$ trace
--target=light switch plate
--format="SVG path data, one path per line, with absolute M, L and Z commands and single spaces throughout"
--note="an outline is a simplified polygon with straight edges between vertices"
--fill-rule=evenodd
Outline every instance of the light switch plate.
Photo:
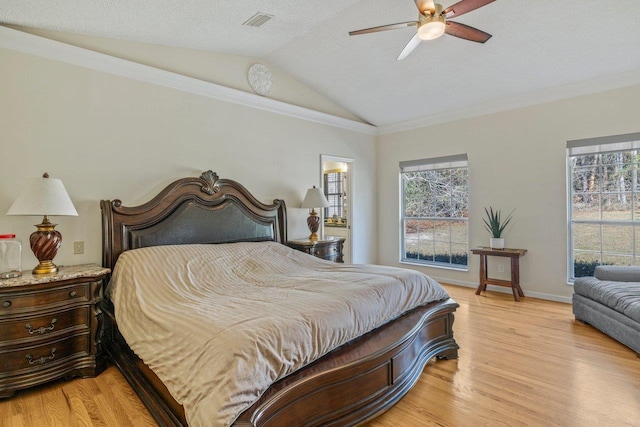
M 75 254 L 84 254 L 84 241 L 75 241 L 73 244 L 74 255 Z

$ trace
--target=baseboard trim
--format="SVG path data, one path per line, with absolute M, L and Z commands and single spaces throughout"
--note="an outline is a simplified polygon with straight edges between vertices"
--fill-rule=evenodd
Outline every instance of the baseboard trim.
M 545 293 L 531 291 L 524 289 L 525 297 L 529 297 L 564 303 L 571 304 L 572 302 L 571 297 L 566 297 Z M 459 286 L 477 289 L 479 283 L 474 283 L 455 280 L 451 280 L 447 278 L 439 278 L 432 276 L 430 276 L 439 282 Z M 489 285 L 487 287 L 487 291 L 494 292 L 499 292 L 508 294 L 512 294 L 511 288 Z

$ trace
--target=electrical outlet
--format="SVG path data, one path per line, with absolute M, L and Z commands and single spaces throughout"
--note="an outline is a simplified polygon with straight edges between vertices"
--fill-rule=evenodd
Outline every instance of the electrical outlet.
M 75 241 L 73 244 L 74 255 L 75 254 L 84 254 L 84 241 Z
M 498 272 L 500 273 L 504 273 L 505 271 L 505 266 L 503 265 L 498 265 Z

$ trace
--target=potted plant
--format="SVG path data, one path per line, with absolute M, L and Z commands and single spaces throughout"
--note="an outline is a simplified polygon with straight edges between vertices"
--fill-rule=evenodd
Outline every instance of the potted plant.
M 493 249 L 504 249 L 504 239 L 502 236 L 503 231 L 512 219 L 513 211 L 502 221 L 500 210 L 493 210 L 491 206 L 488 210 L 485 206 L 487 218 L 483 218 L 485 225 L 485 227 L 491 236 L 490 241 L 490 247 Z

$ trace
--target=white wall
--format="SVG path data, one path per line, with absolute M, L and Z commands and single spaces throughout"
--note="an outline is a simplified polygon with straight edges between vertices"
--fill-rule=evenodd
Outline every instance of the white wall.
M 367 184 L 375 180 L 375 137 L 351 131 L 242 106 L 0 48 L 0 150 L 2 157 L 0 168 L 0 233 L 17 233 L 24 243 L 23 268 L 30 269 L 37 263 L 26 242 L 41 218 L 4 216 L 26 178 L 40 176 L 45 170 L 53 177 L 62 179 L 79 213 L 79 217 L 53 217 L 64 239 L 55 262 L 59 264 L 75 264 L 85 262 L 101 262 L 101 229 L 99 200 L 120 198 L 125 205 L 136 205 L 146 201 L 173 180 L 187 176 L 197 176 L 210 168 L 224 178 L 234 179 L 244 184 L 260 200 L 269 202 L 275 198 L 284 198 L 289 214 L 289 238 L 307 236 L 306 209 L 297 209 L 308 186 L 319 185 L 320 152 L 354 158 L 358 166 L 355 178 L 358 189 L 355 217 L 361 226 L 355 231 L 356 262 L 376 262 L 376 216 L 370 207 L 376 204 L 374 188 Z M 72 241 L 85 241 L 85 255 L 73 255 Z
M 317 92 L 306 86 L 283 71 L 264 60 L 245 56 L 142 43 L 76 34 L 22 27 L 8 26 L 14 29 L 71 45 L 164 70 L 246 92 L 253 93 L 248 81 L 247 72 L 254 63 L 261 63 L 268 66 L 273 76 L 273 88 L 268 98 L 345 118 L 358 121 L 363 121 Z
M 379 263 L 399 266 L 399 161 L 467 153 L 469 160 L 470 198 L 470 247 L 488 245 L 488 234 L 483 227 L 484 206 L 492 206 L 507 212 L 515 208 L 515 218 L 505 233 L 507 247 L 524 248 L 529 251 L 520 261 L 521 284 L 526 295 L 568 301 L 573 291 L 567 284 L 566 140 L 639 132 L 640 86 L 626 88 L 469 119 L 461 120 L 378 137 L 378 179 Z M 478 282 L 479 256 L 470 255 L 469 272 L 422 267 L 413 267 L 445 282 L 476 286 Z M 492 270 L 497 267 L 496 262 L 505 262 L 507 274 L 510 270 L 505 258 L 492 258 Z

